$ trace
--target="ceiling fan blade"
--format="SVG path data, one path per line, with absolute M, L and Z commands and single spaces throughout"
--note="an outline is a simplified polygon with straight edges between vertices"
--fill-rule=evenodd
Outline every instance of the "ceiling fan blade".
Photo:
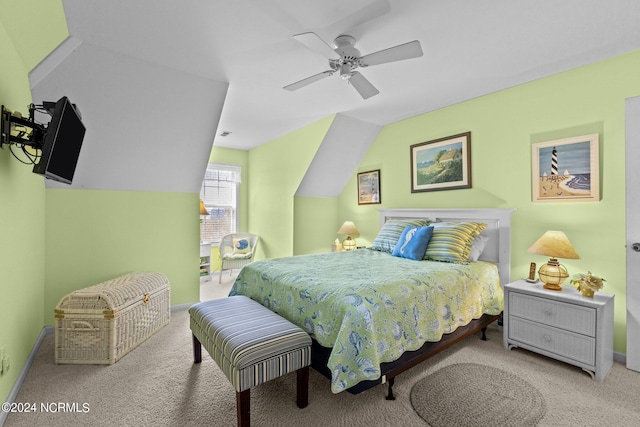
M 366 55 L 360 58 L 361 66 L 369 66 L 403 60 L 422 56 L 423 54 L 419 40 L 410 42 L 386 49 Z
M 331 75 L 334 73 L 334 70 L 327 70 L 294 83 L 287 85 L 282 88 L 290 91 L 294 91 L 306 86 Z
M 353 72 L 349 79 L 349 83 L 359 92 L 363 99 L 367 99 L 373 96 L 378 94 L 379 92 L 367 79 L 358 72 Z
M 292 37 L 311 50 L 316 52 L 320 54 L 329 59 L 339 59 L 340 55 L 334 51 L 332 47 L 330 46 L 316 34 L 312 32 L 297 34 Z

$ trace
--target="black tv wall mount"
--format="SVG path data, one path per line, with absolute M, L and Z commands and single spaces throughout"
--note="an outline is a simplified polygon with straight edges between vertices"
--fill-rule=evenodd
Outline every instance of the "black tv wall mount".
M 33 104 L 29 104 L 29 118 L 24 118 L 20 114 L 13 113 L 2 105 L 0 120 L 0 148 L 5 144 L 17 144 L 23 146 L 29 146 L 37 149 L 41 149 L 46 127 L 34 121 L 34 114 L 37 107 Z

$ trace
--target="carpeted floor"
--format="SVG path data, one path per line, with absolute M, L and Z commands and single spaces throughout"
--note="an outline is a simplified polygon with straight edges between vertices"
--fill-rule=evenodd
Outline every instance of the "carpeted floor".
M 36 404 L 36 413 L 10 413 L 6 421 L 6 427 L 29 426 L 232 426 L 236 425 L 235 392 L 215 363 L 205 352 L 201 364 L 193 365 L 189 319 L 185 308 L 172 313 L 171 323 L 113 366 L 73 365 L 54 365 L 54 335 L 46 336 L 16 401 L 20 403 Z M 252 426 L 426 426 L 426 422 L 415 412 L 411 402 L 411 390 L 417 382 L 447 366 L 463 363 L 474 363 L 497 368 L 515 375 L 533 386 L 545 397 L 546 413 L 538 425 L 544 426 L 593 425 L 640 426 L 640 373 L 634 372 L 617 363 L 604 382 L 596 382 L 580 369 L 518 349 L 507 351 L 502 348 L 502 332 L 496 325 L 488 329 L 489 342 L 472 337 L 397 377 L 394 389 L 395 401 L 385 401 L 386 387 L 380 386 L 358 395 L 331 393 L 328 380 L 312 370 L 308 408 L 298 409 L 295 403 L 295 373 L 254 388 L 251 395 Z M 41 403 L 50 409 L 78 409 L 73 412 L 56 411 L 43 413 Z

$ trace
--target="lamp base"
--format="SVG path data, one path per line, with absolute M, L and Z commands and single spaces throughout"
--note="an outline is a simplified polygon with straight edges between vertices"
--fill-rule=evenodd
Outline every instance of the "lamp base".
M 540 280 L 544 283 L 543 288 L 555 291 L 562 291 L 561 285 L 569 276 L 564 266 L 560 265 L 557 259 L 551 258 L 546 264 L 542 264 L 538 272 Z
M 342 242 L 342 249 L 346 251 L 348 251 L 356 249 L 356 244 L 355 240 L 352 239 L 350 235 L 348 235 L 346 239 Z

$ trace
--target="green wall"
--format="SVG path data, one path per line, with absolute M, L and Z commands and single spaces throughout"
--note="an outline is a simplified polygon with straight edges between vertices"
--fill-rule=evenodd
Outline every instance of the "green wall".
M 256 259 L 290 256 L 294 254 L 294 214 L 295 194 L 318 148 L 322 142 L 335 116 L 331 116 L 249 151 L 249 231 L 261 237 Z M 329 248 L 333 238 L 330 238 L 327 244 Z M 334 222 L 333 218 L 325 219 Z
M 338 236 L 336 233 L 340 226 L 337 220 L 337 198 L 306 197 L 296 196 L 294 200 L 294 246 L 293 255 L 316 253 L 321 253 L 329 251 L 336 238 L 344 239 L 344 236 Z
M 45 324 L 53 324 L 53 311 L 60 298 L 74 290 L 86 287 L 131 271 L 155 271 L 164 273 L 170 281 L 172 306 L 199 301 L 199 218 L 197 214 L 199 196 L 195 193 L 47 189 L 46 193 L 45 248 L 46 283 L 44 312 Z
M 6 145 L 0 152 L 0 276 L 0 345 L 6 348 L 11 364 L 9 371 L 0 377 L 0 401 L 6 400 L 43 326 L 53 324 L 53 310 L 60 298 L 72 290 L 90 285 L 128 271 L 160 271 L 167 275 L 171 283 L 171 304 L 199 301 L 199 262 L 198 193 L 180 193 L 70 190 L 64 189 L 45 189 L 43 178 L 32 173 L 30 166 L 22 164 L 11 156 Z M 0 51 L 2 55 L 2 74 L 0 80 L 0 103 L 12 110 L 28 114 L 27 107 L 32 101 L 28 74 L 36 65 L 68 36 L 62 1 L 34 0 L 27 2 L 0 0 Z
M 45 191 L 42 177 L 33 174 L 30 166 L 22 164 L 12 157 L 8 145 L 0 150 L 0 265 L 0 347 L 5 347 L 10 360 L 10 369 L 0 376 L 0 401 L 6 400 L 43 326 L 45 262 Z M 61 2 L 45 0 L 26 2 L 0 0 L 0 46 L 2 69 L 0 76 L 0 103 L 11 110 L 28 115 L 28 105 L 32 102 L 28 76 L 28 72 L 68 35 Z
M 561 260 L 571 275 L 591 271 L 606 278 L 604 292 L 615 293 L 615 351 L 624 353 L 626 349 L 625 240 L 625 138 L 624 107 L 626 98 L 640 95 L 640 51 L 597 63 L 388 125 L 383 129 L 359 166 L 359 171 L 381 168 L 382 205 L 357 206 L 355 173 L 339 198 L 338 220 L 353 219 L 361 234 L 358 244 L 372 241 L 379 227 L 377 208 L 512 207 L 517 209 L 513 215 L 511 276 L 513 280 L 527 276 L 529 262 L 544 263 L 548 258 L 527 253 L 527 248 L 545 231 L 551 229 L 565 231 L 581 258 L 577 260 Z M 600 135 L 601 202 L 538 204 L 531 202 L 531 143 L 586 134 L 596 132 Z M 412 194 L 410 190 L 410 145 L 452 135 L 471 130 L 472 188 Z

